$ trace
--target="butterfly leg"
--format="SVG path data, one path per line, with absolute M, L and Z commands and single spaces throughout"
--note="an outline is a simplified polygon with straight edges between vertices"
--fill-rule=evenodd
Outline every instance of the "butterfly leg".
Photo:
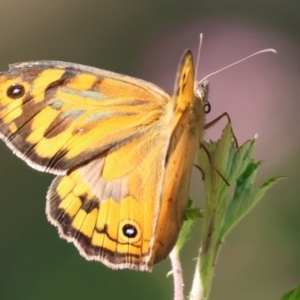
M 226 179 L 222 174 L 214 165 L 213 160 L 208 150 L 205 145 L 204 145 L 201 141 L 200 146 L 205 152 L 213 168 L 219 175 L 224 181 L 229 187 L 230 185 Z M 228 113 L 226 112 L 225 112 L 204 126 L 205 130 L 210 128 L 220 121 L 222 118 L 226 117 L 229 123 L 231 123 L 231 119 Z M 236 147 L 238 147 L 238 142 L 236 137 L 233 131 L 232 132 L 232 133 L 234 141 Z M 204 172 L 199 166 L 195 165 L 201 172 L 202 174 L 202 179 L 205 180 L 205 174 Z
M 202 181 L 205 181 L 205 175 L 204 171 L 201 167 L 196 164 L 193 165 L 201 172 L 202 176 Z
M 206 153 L 210 163 L 215 171 L 219 174 L 219 176 L 223 179 L 226 184 L 226 185 L 230 186 L 230 185 L 226 179 L 222 174 L 214 165 L 213 161 L 209 152 L 205 145 L 202 142 L 201 145 L 202 148 L 205 152 Z M 196 165 L 197 168 L 201 171 L 202 175 L 202 179 L 205 180 L 205 174 L 203 170 L 198 166 Z
M 231 119 L 228 113 L 226 112 L 225 112 L 210 122 L 206 124 L 205 124 L 204 128 L 205 130 L 210 128 L 214 126 L 216 124 L 224 117 L 226 117 L 228 121 L 228 123 L 232 123 L 231 120 Z M 238 148 L 238 142 L 236 137 L 233 131 L 231 129 L 233 136 L 234 142 L 236 147 Z

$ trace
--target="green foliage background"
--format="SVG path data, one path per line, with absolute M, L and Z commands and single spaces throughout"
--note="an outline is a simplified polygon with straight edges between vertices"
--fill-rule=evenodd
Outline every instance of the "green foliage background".
M 241 26 L 254 26 L 253 36 L 261 34 L 259 29 L 269 31 L 264 36 L 269 46 L 282 50 L 272 61 L 278 60 L 284 65 L 291 58 L 285 53 L 285 43 L 271 44 L 275 35 L 287 39 L 293 46 L 291 52 L 297 56 L 300 51 L 300 1 L 264 0 L 242 1 L 237 0 L 189 1 L 141 0 L 137 1 L 105 0 L 92 1 L 62 0 L 43 1 L 33 0 L 1 0 L 0 19 L 0 70 L 6 70 L 9 63 L 32 60 L 47 59 L 77 62 L 139 77 L 143 75 L 146 80 L 154 80 L 141 65 L 149 48 L 161 47 L 162 43 L 170 36 L 174 37 L 191 24 L 207 20 L 206 24 L 198 23 L 196 33 L 204 32 L 213 21 L 225 20 L 234 24 L 233 28 Z M 32 170 L 1 143 L 0 152 L 0 299 L 172 299 L 173 290 L 171 277 L 165 278 L 170 266 L 167 260 L 156 267 L 151 274 L 128 271 L 113 271 L 98 263 L 85 261 L 73 246 L 60 239 L 55 228 L 48 223 L 45 216 L 45 195 L 53 176 Z M 277 68 L 282 79 L 271 80 L 270 84 L 282 103 L 273 101 L 282 111 L 283 118 L 275 118 L 265 124 L 272 132 L 272 139 L 268 140 L 271 157 L 280 152 L 279 159 L 270 161 L 268 152 L 258 159 L 268 160 L 260 177 L 262 181 L 277 175 L 286 175 L 289 179 L 273 188 L 253 212 L 235 228 L 228 238 L 220 256 L 210 300 L 238 299 L 249 300 L 279 299 L 283 294 L 300 283 L 300 198 L 299 175 L 300 161 L 299 150 L 300 146 L 297 128 L 300 124 L 299 116 L 286 113 L 289 108 L 299 113 L 299 87 L 295 84 L 292 90 L 286 86 L 289 74 L 300 74 L 299 60 L 289 70 Z M 182 251 L 182 258 L 187 291 L 189 290 L 194 268 L 192 258 L 196 256 L 199 243 L 200 222 L 194 227 L 193 238 Z M 178 58 L 185 48 L 198 39 L 198 35 L 191 34 L 184 39 L 187 44 L 178 45 L 174 50 L 177 60 L 165 61 L 166 65 L 173 64 L 173 75 L 170 81 L 174 80 Z M 252 86 L 253 92 L 262 102 L 264 98 L 251 82 L 247 81 L 247 72 L 243 66 L 238 76 L 245 76 L 244 84 Z M 233 128 L 251 128 L 252 124 L 236 123 L 233 117 Z M 282 145 L 282 138 L 289 135 L 294 143 Z M 156 72 L 164 74 L 166 66 L 163 62 Z M 196 188 L 193 192 L 193 199 L 202 197 Z M 253 102 L 254 110 L 260 110 L 261 103 Z M 193 185 L 199 186 L 200 174 L 193 181 Z M 239 40 L 235 39 L 227 41 L 239 47 Z M 171 92 L 172 86 L 161 86 Z M 241 108 L 239 114 L 249 114 Z M 293 117 L 294 127 L 289 125 Z M 157 80 L 156 84 L 162 85 L 162 81 Z M 263 138 L 258 140 L 258 144 L 263 143 Z M 225 66 L 225 60 L 219 67 Z M 216 83 L 213 89 L 219 89 Z M 156 64 L 156 57 L 151 58 Z M 242 53 L 234 59 L 241 58 Z M 271 113 L 274 107 L 269 106 Z

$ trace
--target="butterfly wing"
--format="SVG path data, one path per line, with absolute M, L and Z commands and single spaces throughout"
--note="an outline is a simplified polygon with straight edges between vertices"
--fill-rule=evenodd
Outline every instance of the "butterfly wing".
M 187 204 L 191 175 L 197 150 L 203 137 L 204 123 L 205 119 L 202 98 L 194 96 L 194 85 L 195 81 L 194 68 L 192 54 L 190 51 L 186 51 L 183 56 L 178 68 L 177 77 L 174 92 L 173 100 L 176 106 L 175 115 L 173 123 L 172 133 L 169 144 L 165 163 L 166 167 L 163 186 L 161 196 L 161 205 L 158 219 L 153 252 L 151 259 L 153 263 L 158 262 L 166 257 L 172 249 L 178 237 L 182 224 Z
M 132 140 L 147 134 L 150 129 L 166 125 L 160 122 L 166 112 L 166 107 L 170 97 L 156 86 L 144 81 L 97 69 L 80 65 L 53 61 L 41 61 L 11 65 L 10 71 L 0 74 L 0 128 L 1 136 L 14 152 L 34 168 L 56 174 L 64 174 L 69 169 L 101 154 L 111 151 Z
M 57 227 L 61 236 L 76 245 L 82 255 L 88 259 L 97 260 L 113 268 L 130 268 L 140 270 L 151 270 L 153 264 L 164 258 L 170 251 L 174 245 L 181 227 L 187 200 L 191 173 L 196 150 L 201 137 L 204 120 L 202 103 L 194 97 L 194 72 L 191 52 L 185 52 L 179 67 L 175 89 L 175 94 L 172 99 L 160 89 L 149 83 L 136 79 L 84 66 L 58 62 L 36 62 L 13 65 L 9 71 L 0 75 L 0 127 L 1 137 L 14 151 L 30 165 L 40 170 L 54 173 L 60 175 L 53 182 L 48 192 L 46 210 L 49 221 Z
M 30 165 L 40 170 L 60 174 L 53 182 L 48 192 L 46 210 L 49 221 L 57 227 L 62 237 L 75 244 L 82 255 L 88 259 L 101 261 L 112 268 L 129 268 L 141 270 L 149 270 L 153 267 L 147 263 L 154 241 L 154 232 L 160 207 L 160 197 L 165 166 L 164 162 L 169 141 L 174 111 L 173 102 L 169 96 L 154 85 L 140 80 L 84 66 L 66 63 L 43 61 L 13 65 L 9 71 L 0 75 L 0 130 L 2 139 L 23 159 Z
M 154 231 L 160 206 L 159 202 L 164 171 L 162 163 L 165 154 L 164 141 L 150 138 L 146 141 L 134 141 L 116 150 L 112 153 L 92 161 L 64 176 L 59 176 L 53 181 L 47 196 L 47 215 L 50 222 L 58 227 L 60 235 L 70 242 L 74 242 L 82 255 L 89 260 L 101 261 L 108 266 L 116 269 L 123 268 L 129 268 L 139 270 L 151 270 L 152 266 L 147 263 L 147 259 L 151 254 L 151 249 L 154 242 Z

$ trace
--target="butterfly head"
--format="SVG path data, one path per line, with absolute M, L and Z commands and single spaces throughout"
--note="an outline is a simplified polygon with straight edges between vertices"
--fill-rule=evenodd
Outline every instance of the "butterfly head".
M 195 84 L 194 93 L 196 99 L 201 101 L 203 104 L 205 114 L 208 114 L 211 110 L 211 106 L 209 102 L 208 103 L 209 83 L 208 78 L 216 74 L 250 58 L 259 54 L 268 52 L 277 53 L 274 49 L 269 48 L 254 53 L 248 56 L 229 65 L 209 74 L 202 79 L 202 80 L 198 82 L 196 80 Z M 202 46 L 203 40 L 203 35 L 201 32 L 200 37 L 200 39 L 198 53 L 197 57 L 196 70 L 195 78 L 197 79 L 197 72 L 200 59 L 200 54 Z
M 208 100 L 209 88 L 209 81 L 208 79 L 204 79 L 196 84 L 195 93 L 194 91 L 195 98 L 201 100 L 202 104 L 203 102 L 204 111 L 207 115 L 211 110 L 211 106 Z

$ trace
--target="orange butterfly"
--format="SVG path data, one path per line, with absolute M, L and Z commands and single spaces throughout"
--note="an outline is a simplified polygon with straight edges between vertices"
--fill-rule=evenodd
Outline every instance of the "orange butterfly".
M 153 265 L 166 257 L 173 248 L 182 225 L 188 197 L 191 173 L 196 153 L 202 138 L 204 127 L 204 109 L 207 93 L 207 83 L 195 88 L 194 66 L 191 52 L 186 50 L 180 62 L 173 96 L 169 95 L 153 84 L 142 80 L 94 68 L 71 63 L 51 61 L 39 61 L 11 65 L 10 70 L 0 75 L 0 127 L 1 137 L 13 151 L 33 168 L 57 175 L 50 187 L 47 196 L 46 212 L 49 221 L 58 228 L 60 236 L 75 244 L 82 256 L 89 260 L 101 261 L 106 265 L 115 269 L 127 268 L 150 271 Z

